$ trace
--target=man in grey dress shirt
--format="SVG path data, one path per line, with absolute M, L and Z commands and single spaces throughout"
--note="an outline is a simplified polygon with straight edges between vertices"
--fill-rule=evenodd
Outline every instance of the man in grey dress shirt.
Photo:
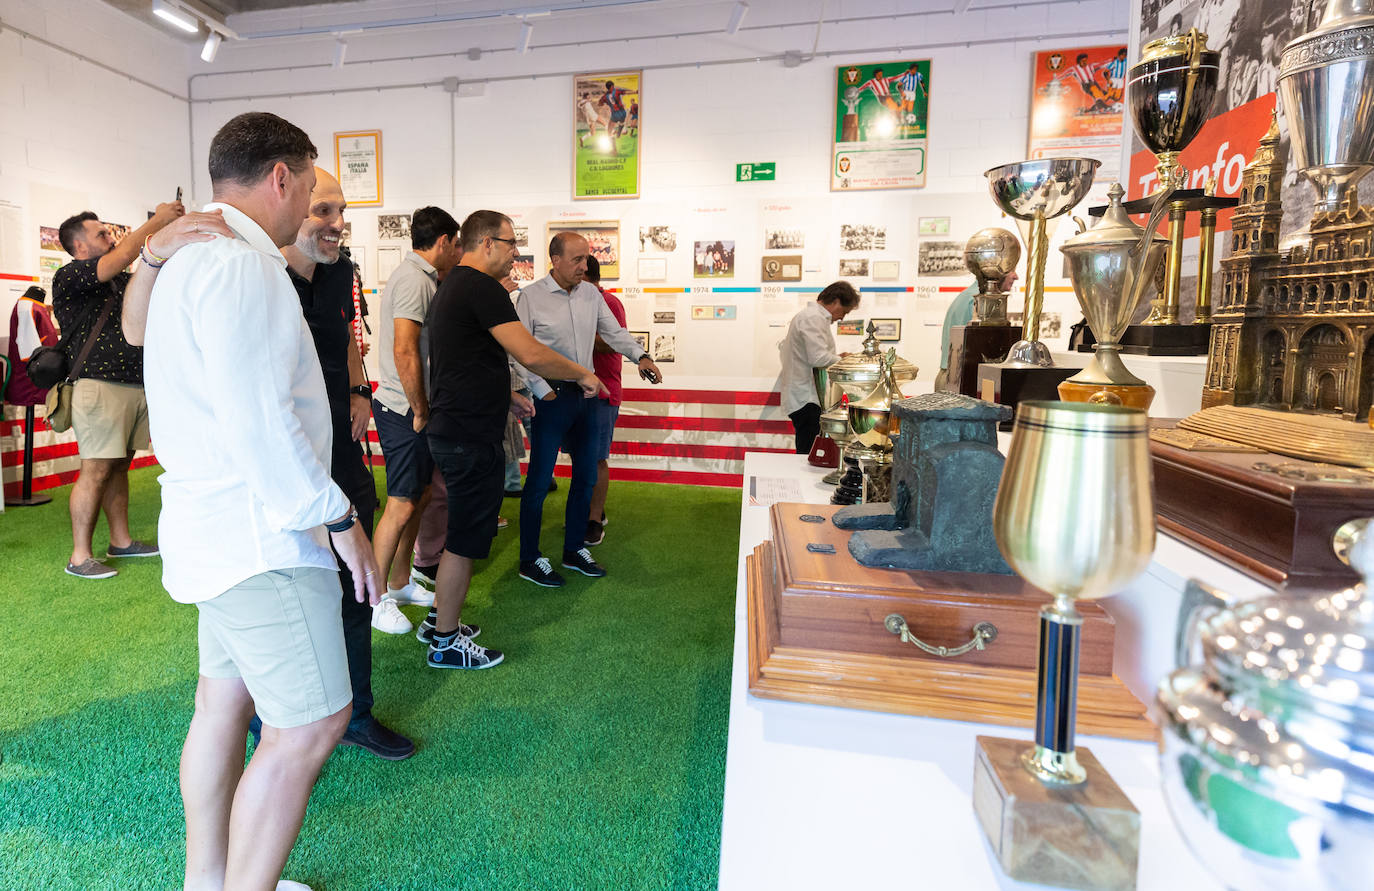
M 572 478 L 566 504 L 562 566 L 595 578 L 606 575 L 606 570 L 593 560 L 584 544 L 586 521 L 597 476 L 595 400 L 586 399 L 576 382 L 547 380 L 532 374 L 526 374 L 534 396 L 541 401 L 531 423 L 531 448 L 520 513 L 520 577 L 547 587 L 561 587 L 565 580 L 542 559 L 539 542 L 543 506 L 560 447 L 567 449 L 572 459 Z M 538 341 L 584 367 L 590 367 L 597 335 L 614 350 L 637 362 L 641 376 L 657 385 L 662 379 L 660 371 L 642 346 L 618 323 L 595 286 L 583 280 L 590 251 L 587 240 L 572 232 L 555 234 L 549 246 L 551 274 L 523 289 L 516 305 L 517 315 Z

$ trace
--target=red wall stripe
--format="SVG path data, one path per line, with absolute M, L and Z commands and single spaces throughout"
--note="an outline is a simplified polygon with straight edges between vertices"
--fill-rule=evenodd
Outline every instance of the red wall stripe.
M 792 435 L 794 431 L 789 420 L 761 420 L 746 418 L 706 418 L 696 417 L 627 415 L 622 413 L 615 424 L 619 429 L 646 429 L 691 430 L 723 432 L 767 433 Z
M 34 462 L 54 460 L 78 455 L 78 444 L 74 442 L 64 442 L 34 448 Z M 4 452 L 0 457 L 0 466 L 4 467 L 19 466 L 23 464 L 24 454 L 22 448 L 21 450 Z
M 612 441 L 611 452 L 616 455 L 668 457 L 720 460 L 743 460 L 746 452 L 792 453 L 795 449 L 787 448 L 769 448 L 724 446 L 689 443 L 664 443 L 633 441 Z
M 624 402 L 681 402 L 706 404 L 780 406 L 780 392 L 739 391 L 726 391 L 683 389 L 641 388 L 624 388 Z

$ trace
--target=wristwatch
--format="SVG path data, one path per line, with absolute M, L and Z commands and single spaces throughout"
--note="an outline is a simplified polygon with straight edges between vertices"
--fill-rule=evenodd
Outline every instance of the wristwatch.
M 355 507 L 350 505 L 348 514 L 340 521 L 333 523 L 326 523 L 325 526 L 329 533 L 334 534 L 345 532 L 353 526 L 358 521 L 358 513 Z
M 369 384 L 364 383 L 350 388 L 350 393 L 354 395 L 358 395 L 370 400 L 373 396 L 373 392 Z

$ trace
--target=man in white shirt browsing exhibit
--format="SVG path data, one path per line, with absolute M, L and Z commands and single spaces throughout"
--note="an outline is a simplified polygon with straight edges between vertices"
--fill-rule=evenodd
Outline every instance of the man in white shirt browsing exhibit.
M 329 472 L 332 424 L 320 363 L 280 248 L 292 244 L 309 209 L 317 151 L 303 130 L 272 114 L 247 112 L 226 123 L 211 141 L 209 162 L 214 204 L 233 235 L 186 246 L 166 261 L 145 252 L 144 263 L 163 267 L 146 308 L 145 377 L 152 433 L 158 443 L 163 503 L 160 525 L 165 587 L 175 600 L 199 607 L 199 675 L 194 711 L 182 756 L 181 787 L 187 826 L 185 889 L 274 888 L 300 829 L 311 789 L 349 720 L 352 699 L 339 604 L 341 593 L 335 550 L 352 573 L 356 599 L 378 602 L 376 562 L 356 512 Z M 248 723 L 255 709 L 263 721 L 261 741 L 244 769 Z
M 591 577 L 603 577 L 607 571 L 593 559 L 585 545 L 588 514 L 597 477 L 597 404 L 583 397 L 582 389 L 572 380 L 545 379 L 530 373 L 527 377 L 538 408 L 531 422 L 531 446 L 520 516 L 520 576 L 545 587 L 561 587 L 565 580 L 540 553 L 539 539 L 543 507 L 560 447 L 566 449 L 572 459 L 572 477 L 567 498 L 562 565 Z M 587 240 L 573 232 L 560 232 L 553 237 L 548 248 L 552 268 L 548 276 L 523 288 L 515 306 L 521 322 L 531 331 L 535 339 L 583 367 L 591 367 L 597 334 L 614 350 L 636 362 L 642 377 L 657 385 L 662 379 L 659 369 L 641 345 L 615 319 L 597 287 L 584 279 L 590 249 Z
M 814 303 L 809 304 L 791 319 L 785 339 L 779 343 L 782 368 L 781 381 L 781 407 L 791 420 L 795 434 L 795 451 L 799 454 L 807 454 L 820 430 L 821 411 L 814 381 L 814 368 L 828 368 L 844 355 L 836 352 L 832 326 L 858 307 L 861 295 L 846 281 L 836 281 L 821 291 Z

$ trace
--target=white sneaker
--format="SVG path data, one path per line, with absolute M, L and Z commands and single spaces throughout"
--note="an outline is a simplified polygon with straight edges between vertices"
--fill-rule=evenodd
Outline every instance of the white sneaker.
M 403 587 L 398 589 L 393 589 L 388 586 L 387 597 L 394 600 L 399 604 L 409 604 L 429 607 L 434 604 L 435 596 L 433 592 L 425 589 L 412 580 Z
M 298 882 L 287 880 L 282 880 L 277 883 L 275 891 L 311 891 L 310 886 Z
M 406 634 L 413 630 L 413 624 L 399 609 L 396 601 L 387 595 L 373 608 L 372 627 L 385 633 L 392 634 Z

